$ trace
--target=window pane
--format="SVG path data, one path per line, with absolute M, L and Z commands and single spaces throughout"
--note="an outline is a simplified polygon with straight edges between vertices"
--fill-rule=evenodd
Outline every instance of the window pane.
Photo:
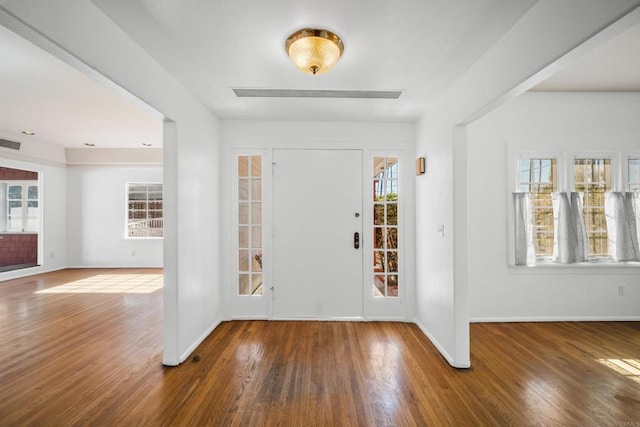
M 163 199 L 163 195 L 161 191 L 159 192 L 155 192 L 150 191 L 148 194 L 148 200 L 161 200 Z
M 386 293 L 385 287 L 386 277 L 385 275 L 375 275 L 374 278 L 373 294 L 377 297 L 384 297 Z
M 127 236 L 132 237 L 163 237 L 163 206 L 162 183 L 127 183 L 127 196 L 128 200 L 127 207 Z
M 384 229 L 382 228 L 374 228 L 374 248 L 379 249 L 384 249 Z
M 374 178 L 381 178 L 384 176 L 385 164 L 385 158 L 383 157 L 374 157 L 373 164 L 374 165 L 373 170 L 373 174 Z
M 247 177 L 249 173 L 249 167 L 248 156 L 238 156 L 238 176 L 241 177 Z
M 262 274 L 252 274 L 251 280 L 252 282 L 252 290 L 251 294 L 254 295 L 262 295 Z
M 249 251 L 247 250 L 239 250 L 238 253 L 239 258 L 238 259 L 238 267 L 239 271 L 244 272 L 248 272 L 249 270 Z
M 28 199 L 35 200 L 39 199 L 38 198 L 38 186 L 28 186 Z
M 248 295 L 250 294 L 249 285 L 249 275 L 247 274 L 239 274 L 238 279 L 239 277 L 239 295 Z
M 252 251 L 251 267 L 251 271 L 254 272 L 258 272 L 262 271 L 262 251 L 260 250 L 254 251 L 256 250 Z
M 397 273 L 398 271 L 398 253 L 395 251 L 389 251 L 391 252 L 387 252 L 387 272 Z
M 386 271 L 384 269 L 386 265 L 385 258 L 385 252 L 381 251 L 375 251 L 374 254 L 374 270 L 377 272 L 382 272 Z
M 261 179 L 257 179 L 253 178 L 255 179 L 251 179 L 251 199 L 255 201 L 259 201 L 262 200 L 262 181 Z
M 397 228 L 388 228 L 387 231 L 387 248 L 390 249 L 398 249 L 398 243 Z
M 238 205 L 238 224 L 242 225 L 249 224 L 249 204 L 240 202 Z
M 640 159 L 628 159 L 628 185 L 629 191 L 637 191 L 640 186 Z
M 253 202 L 251 205 L 251 223 L 254 224 L 260 225 L 262 221 L 262 203 L 258 202 Z
M 249 227 L 245 226 L 240 226 L 238 232 L 238 244 L 239 248 L 248 248 L 249 246 Z
M 398 161 L 397 157 L 387 157 L 386 159 L 387 177 L 390 178 L 397 178 L 398 176 L 398 164 L 397 166 Z
M 373 188 L 374 188 L 373 200 L 379 202 L 384 200 L 384 181 L 378 180 L 374 180 Z
M 387 296 L 390 297 L 397 297 L 398 295 L 398 275 L 389 275 L 387 278 L 388 283 L 387 284 Z
M 262 175 L 262 157 L 260 156 L 252 156 L 251 159 L 251 176 L 254 177 L 261 177 Z
M 534 239 L 536 251 L 536 257 L 551 256 L 553 245 L 553 217 L 551 193 L 556 191 L 557 186 L 556 177 L 556 160 L 552 158 L 531 158 L 529 159 L 519 159 L 518 164 L 519 169 L 518 172 L 519 183 L 517 188 L 522 192 L 528 192 L 531 196 L 531 210 L 534 227 Z
M 13 200 L 21 200 L 22 198 L 22 186 L 11 185 L 9 186 L 8 187 L 8 199 Z
M 238 200 L 249 200 L 249 180 L 247 179 L 239 179 L 238 182 Z
M 397 200 L 398 186 L 398 181 L 396 180 L 390 180 L 392 181 L 387 181 L 387 186 L 386 190 L 387 198 L 388 201 L 393 201 Z
M 387 204 L 387 219 L 386 224 L 389 225 L 396 225 L 398 224 L 397 211 L 397 207 L 398 205 L 394 203 L 389 203 L 391 204 Z
M 252 240 L 251 247 L 254 248 L 262 248 L 262 227 L 258 227 L 254 226 L 253 228 L 252 226 Z
M 384 205 L 379 204 L 375 204 L 374 207 L 374 224 L 377 225 L 383 225 L 385 221 L 384 220 L 385 212 Z
M 604 211 L 604 197 L 606 192 L 611 190 L 611 179 L 610 160 L 605 158 L 597 159 L 574 159 L 574 175 L 576 182 L 573 190 L 582 193 L 583 201 L 583 216 L 589 244 L 588 245 L 590 257 L 604 257 L 608 256 L 608 247 L 607 238 L 606 219 Z M 579 177 L 583 181 L 578 181 Z

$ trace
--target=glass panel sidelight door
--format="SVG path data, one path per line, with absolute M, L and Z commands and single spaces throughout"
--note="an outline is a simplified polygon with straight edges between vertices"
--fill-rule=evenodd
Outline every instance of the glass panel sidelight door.
M 373 255 L 372 253 L 373 283 L 372 291 L 375 298 L 397 298 L 399 294 L 399 254 L 398 209 L 399 203 L 398 180 L 398 157 L 373 157 Z
M 242 296 L 263 295 L 262 250 L 262 155 L 239 155 L 237 159 L 237 239 L 237 293 Z

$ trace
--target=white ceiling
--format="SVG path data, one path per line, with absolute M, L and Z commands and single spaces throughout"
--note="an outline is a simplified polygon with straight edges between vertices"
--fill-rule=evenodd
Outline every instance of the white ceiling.
M 351 1 L 338 0 L 312 1 L 275 0 L 260 2 L 249 0 L 219 1 L 183 0 L 92 0 L 115 22 L 222 119 L 396 121 L 413 122 L 506 31 L 529 9 L 535 0 L 462 0 L 453 2 L 413 0 L 393 2 L 387 0 Z M 161 122 L 157 119 L 6 29 L 0 25 L 0 132 L 14 134 L 26 129 L 36 132 L 37 139 L 79 149 L 87 141 L 103 148 L 141 147 L 143 142 L 161 146 Z M 640 90 L 640 29 L 639 25 L 590 52 L 571 66 L 538 86 L 536 90 Z M 331 72 L 319 76 L 309 76 L 298 71 L 283 51 L 285 39 L 296 30 L 307 26 L 327 28 L 339 34 L 345 42 L 345 54 Z M 403 90 L 399 99 L 237 98 L 231 88 L 350 90 Z
M 640 25 L 636 25 L 608 41 L 596 47 L 566 68 L 535 87 L 534 90 L 549 91 L 640 91 Z
M 379 0 L 358 1 L 328 0 L 319 1 L 281 0 L 260 1 L 250 0 L 218 1 L 185 0 L 179 2 L 167 0 L 92 0 L 113 20 L 222 119 L 397 121 L 412 122 L 422 115 L 426 107 L 472 64 L 534 4 L 535 0 L 474 0 L 440 1 L 408 0 L 399 1 Z M 304 27 L 326 28 L 338 34 L 344 41 L 344 54 L 331 72 L 315 76 L 303 74 L 292 64 L 284 49 L 286 37 Z M 399 100 L 345 99 L 310 99 L 236 98 L 231 88 L 354 90 L 404 90 Z
M 99 85 L 76 70 L 0 25 L 0 129 L 7 140 L 12 134 L 19 135 L 21 140 L 25 139 L 21 131 L 36 132 L 34 138 L 66 147 L 79 148 L 85 147 L 83 143 L 91 143 L 103 148 L 126 147 L 143 147 L 142 143 L 162 146 L 162 127 L 159 121 L 113 92 Z

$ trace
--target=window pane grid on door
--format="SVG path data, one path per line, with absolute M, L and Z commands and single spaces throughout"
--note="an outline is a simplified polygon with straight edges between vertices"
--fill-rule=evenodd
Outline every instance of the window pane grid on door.
M 611 191 L 611 180 L 610 159 L 603 158 L 599 159 L 574 159 L 574 191 L 583 193 L 583 217 L 588 238 L 589 254 L 590 257 L 607 257 L 609 254 L 608 243 L 608 237 L 604 207 L 604 202 L 605 192 Z
M 239 295 L 263 295 L 262 282 L 262 155 L 238 155 L 237 160 L 237 203 L 238 263 L 237 282 Z
M 398 247 L 398 157 L 374 157 L 373 162 L 373 274 L 373 296 L 378 297 L 398 297 L 398 279 L 399 273 L 398 262 L 399 256 Z

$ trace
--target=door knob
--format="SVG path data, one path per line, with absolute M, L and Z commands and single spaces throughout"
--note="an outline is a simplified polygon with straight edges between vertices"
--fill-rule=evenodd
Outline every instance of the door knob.
M 355 232 L 354 235 L 354 247 L 355 249 L 359 249 L 360 245 L 360 236 L 358 232 Z

